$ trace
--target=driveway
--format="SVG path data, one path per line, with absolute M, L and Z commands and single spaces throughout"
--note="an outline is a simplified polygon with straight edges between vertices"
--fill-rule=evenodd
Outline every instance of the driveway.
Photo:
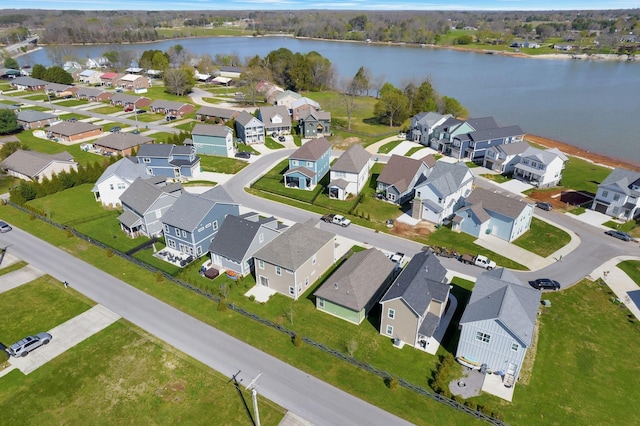
M 27 265 L 18 270 L 2 275 L 0 281 L 0 294 L 8 291 L 38 278 L 44 274 L 43 272 L 31 265 Z M 3 261 L 3 266 L 9 266 L 4 263 L 7 259 L 7 254 L 5 254 L 5 258 Z
M 48 331 L 53 337 L 50 343 L 35 350 L 25 357 L 21 357 L 17 358 L 11 357 L 9 361 L 12 366 L 2 371 L 1 375 L 7 374 L 11 370 L 17 368 L 26 375 L 34 371 L 49 361 L 93 335 L 97 333 L 118 320 L 121 317 L 101 305 L 96 305 L 87 311 Z

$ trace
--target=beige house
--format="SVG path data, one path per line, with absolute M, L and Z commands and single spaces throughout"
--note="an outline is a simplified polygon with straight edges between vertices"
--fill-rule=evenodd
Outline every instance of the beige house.
M 335 241 L 335 234 L 316 228 L 312 221 L 304 223 L 296 223 L 292 227 L 255 253 L 254 258 L 256 281 L 257 285 L 263 285 L 295 300 L 302 296 L 334 263 Z
M 52 155 L 42 153 L 35 151 L 18 150 L 12 154 L 0 163 L 0 168 L 6 171 L 8 175 L 28 181 L 41 181 L 43 177 L 50 179 L 55 174 L 77 170 L 78 163 L 74 161 L 70 153 L 64 152 Z
M 428 346 L 433 343 L 433 335 L 438 328 L 446 307 L 450 288 L 446 281 L 446 271 L 434 254 L 428 251 L 423 251 L 414 256 L 381 299 L 381 310 L 380 333 L 393 339 L 394 345 L 400 346 L 408 344 L 418 349 L 426 351 Z

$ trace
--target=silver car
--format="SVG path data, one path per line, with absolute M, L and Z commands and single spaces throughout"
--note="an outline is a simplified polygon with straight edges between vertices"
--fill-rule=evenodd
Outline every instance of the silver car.
M 12 230 L 12 228 L 9 224 L 4 221 L 0 220 L 0 233 L 4 233 L 8 232 Z
M 8 349 L 9 354 L 15 357 L 22 357 L 27 356 L 30 352 L 43 345 L 47 344 L 52 340 L 52 336 L 49 333 L 43 332 L 33 336 L 29 336 L 11 345 Z

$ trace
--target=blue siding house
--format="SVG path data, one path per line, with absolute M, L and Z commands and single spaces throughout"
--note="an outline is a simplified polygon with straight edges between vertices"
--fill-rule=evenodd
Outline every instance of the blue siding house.
M 452 139 L 450 155 L 459 160 L 471 161 L 482 165 L 487 149 L 500 145 L 518 142 L 522 142 L 524 137 L 524 133 L 519 126 L 497 127 L 488 129 L 478 130 L 456 136 Z
M 239 215 L 239 205 L 235 204 L 222 187 L 216 187 L 206 192 L 198 195 L 187 193 L 183 193 L 173 205 L 165 213 L 162 217 L 163 230 L 167 247 L 183 253 L 199 257 L 207 253 L 212 240 L 227 215 Z
M 192 131 L 192 142 L 197 154 L 214 155 L 228 157 L 233 157 L 235 153 L 233 142 L 233 130 L 227 126 L 221 125 L 196 124 Z
M 289 169 L 284 175 L 284 182 L 287 187 L 302 189 L 312 189 L 328 173 L 330 165 L 331 149 L 331 143 L 323 137 L 306 142 L 289 157 Z
M 187 145 L 183 146 L 178 146 L 171 144 L 142 144 L 137 155 L 137 163 L 145 165 L 148 174 L 154 176 L 163 176 L 171 178 L 196 178 L 200 171 L 200 160 L 195 151 L 195 147 Z

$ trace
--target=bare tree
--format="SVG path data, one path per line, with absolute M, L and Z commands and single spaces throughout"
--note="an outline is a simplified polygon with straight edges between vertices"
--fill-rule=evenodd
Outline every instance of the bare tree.
M 351 131 L 351 123 L 352 115 L 355 109 L 355 94 L 353 84 L 353 79 L 349 78 L 346 78 L 342 80 L 340 87 L 341 98 L 347 114 L 347 129 Z
M 386 80 L 386 76 L 383 74 L 375 76 L 372 80 L 370 84 L 371 90 L 373 90 L 377 99 L 380 95 L 380 91 Z

